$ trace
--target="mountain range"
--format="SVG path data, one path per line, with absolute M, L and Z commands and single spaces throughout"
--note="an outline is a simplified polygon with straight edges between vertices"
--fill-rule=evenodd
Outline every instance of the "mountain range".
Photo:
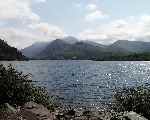
M 123 40 L 119 40 L 110 45 L 103 45 L 95 42 L 89 41 L 91 40 L 85 41 L 81 41 L 73 37 L 68 37 L 61 39 L 57 39 L 51 42 L 44 42 L 36 43 L 26 48 L 21 50 L 23 54 L 24 55 L 30 58 L 34 59 L 53 60 L 76 59 L 74 60 L 119 60 L 131 58 L 133 57 L 134 59 L 135 54 L 141 54 L 150 53 L 150 42 L 133 41 Z

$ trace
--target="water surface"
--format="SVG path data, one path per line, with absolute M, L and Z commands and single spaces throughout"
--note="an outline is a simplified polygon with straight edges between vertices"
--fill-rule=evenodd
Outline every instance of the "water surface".
M 111 103 L 113 92 L 116 89 L 120 87 L 131 86 L 137 86 L 141 85 L 145 83 L 150 83 L 150 62 L 120 62 L 96 61 L 13 61 L 15 62 L 8 61 L 10 62 L 2 61 L 4 62 L 0 62 L 0 63 L 7 64 L 12 63 L 19 71 L 23 71 L 25 73 L 31 73 L 32 75 L 32 79 L 36 81 L 39 81 L 40 85 L 45 86 L 47 87 L 51 95 L 58 95 L 61 102 L 65 104 L 69 104 L 77 106 L 85 106 L 98 108 Z

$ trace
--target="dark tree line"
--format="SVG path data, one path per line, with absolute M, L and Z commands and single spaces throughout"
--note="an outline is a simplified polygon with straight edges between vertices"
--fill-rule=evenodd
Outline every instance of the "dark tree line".
M 0 60 L 23 60 L 28 59 L 23 55 L 21 55 L 23 54 L 14 47 L 9 46 L 6 41 L 5 41 L 1 39 L 0 40 Z

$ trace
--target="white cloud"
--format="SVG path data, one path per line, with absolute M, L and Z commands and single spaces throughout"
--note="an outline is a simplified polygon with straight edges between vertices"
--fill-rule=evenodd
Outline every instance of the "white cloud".
M 108 15 L 101 10 L 97 5 L 98 4 L 92 3 L 88 3 L 90 4 L 87 4 L 86 8 L 87 12 L 85 16 L 85 21 L 90 22 L 95 22 L 95 20 L 100 20 L 101 19 L 108 18 Z
M 43 25 L 42 27 L 42 25 L 38 27 L 33 29 L 34 28 L 30 29 L 16 28 L 10 27 L 6 27 L 0 28 L 0 38 L 6 40 L 7 40 L 8 44 L 9 44 L 16 47 L 20 49 L 28 46 L 34 43 L 34 42 L 43 41 L 48 41 L 53 40 L 57 38 L 64 37 L 64 33 L 63 32 L 59 27 L 53 26 L 48 25 L 47 27 Z M 48 29 L 48 31 L 45 31 L 45 29 Z
M 107 15 L 101 11 L 99 10 L 94 10 L 96 11 L 92 11 L 88 13 L 85 17 L 85 20 L 89 22 L 94 22 L 92 21 L 103 19 L 108 17 L 108 15 Z
M 86 9 L 90 11 L 97 10 L 97 5 L 95 4 L 89 3 L 91 4 L 88 4 L 86 8 L 88 8 Z
M 43 23 L 45 22 L 41 23 L 43 22 L 37 24 L 33 24 L 29 25 L 29 28 L 33 29 L 33 30 L 43 34 L 44 35 L 48 37 L 51 37 L 51 40 L 53 37 L 53 39 L 61 37 L 62 37 L 66 34 L 57 26 L 48 24 L 49 23 Z
M 9 44 L 14 46 L 17 47 L 22 48 L 32 44 L 32 43 L 36 41 L 40 41 L 44 40 L 53 39 L 64 36 L 64 33 L 62 29 L 55 25 L 52 25 L 48 23 L 44 23 L 41 19 L 39 15 L 32 11 L 32 4 L 34 4 L 36 2 L 46 2 L 46 0 L 0 0 L 0 19 L 1 23 L 0 32 L 0 37 L 5 39 Z
M 37 2 L 42 3 L 48 1 L 46 0 L 34 0 Z
M 7 42 L 13 46 L 20 48 L 28 46 L 30 44 L 31 44 L 36 41 L 39 40 L 40 36 L 37 35 L 36 37 L 31 30 L 30 32 L 28 31 L 23 30 L 15 28 L 8 27 L 10 28 L 0 28 L 0 38 L 5 39 L 3 40 L 8 40 Z
M 150 35 L 150 16 L 148 15 L 142 15 L 144 16 L 136 17 L 129 17 L 125 19 L 115 20 L 110 22 L 106 24 L 100 25 L 97 28 L 85 30 L 79 34 L 79 37 L 82 39 L 95 39 L 95 41 L 100 42 L 111 43 L 119 39 L 121 40 L 123 39 L 134 40 L 141 39 L 139 40 L 149 41 Z
M 0 1 L 0 20 L 14 20 L 27 21 L 25 20 L 36 22 L 34 21 L 39 21 L 39 19 L 40 19 L 38 15 L 33 12 L 32 13 L 31 5 L 31 1 L 29 0 L 3 0 L 5 1 L 1 0 Z

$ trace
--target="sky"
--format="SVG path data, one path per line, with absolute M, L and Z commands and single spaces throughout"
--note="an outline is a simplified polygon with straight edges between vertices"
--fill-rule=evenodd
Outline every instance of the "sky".
M 150 0 L 0 0 L 0 38 L 6 40 L 7 43 L 20 49 L 28 46 L 36 42 L 43 41 L 51 41 L 58 38 L 62 38 L 68 36 L 73 36 L 81 40 L 92 40 L 92 41 L 104 44 L 108 44 L 112 43 L 117 40 L 131 40 L 150 41 Z

